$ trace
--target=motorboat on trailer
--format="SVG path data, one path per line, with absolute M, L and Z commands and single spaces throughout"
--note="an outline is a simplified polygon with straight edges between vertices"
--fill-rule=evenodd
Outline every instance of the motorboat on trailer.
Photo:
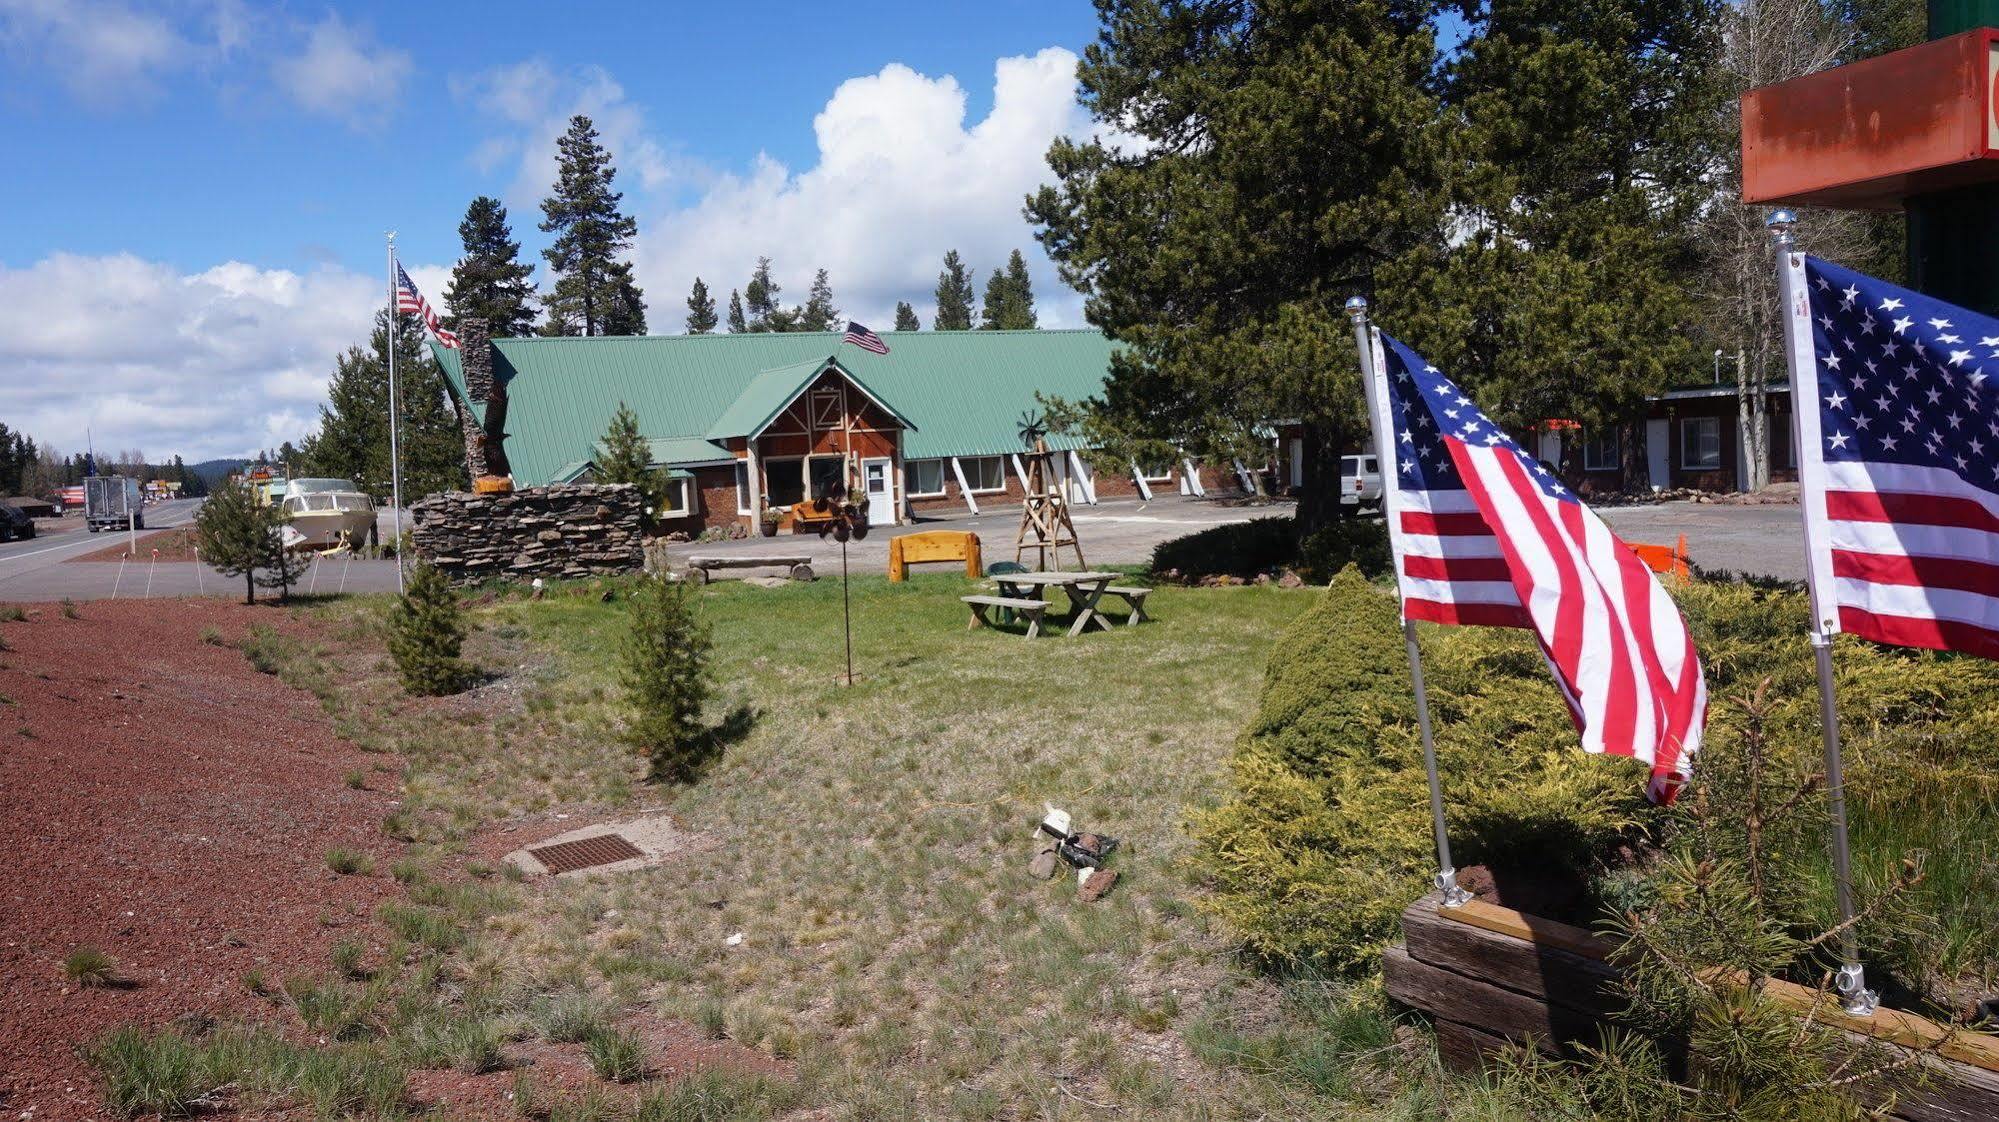
M 331 478 L 296 478 L 286 481 L 281 502 L 287 521 L 285 539 L 287 548 L 324 550 L 345 548 L 358 549 L 375 539 L 377 524 L 377 511 L 372 497 L 348 480 Z

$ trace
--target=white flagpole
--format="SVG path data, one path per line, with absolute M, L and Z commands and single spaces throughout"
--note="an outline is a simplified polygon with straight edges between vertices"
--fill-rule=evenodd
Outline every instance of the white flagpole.
M 1401 621 L 1411 678 L 1429 794 L 1434 839 L 1439 868 L 1434 880 L 1445 907 L 1460 907 L 1471 899 L 1471 894 L 1457 884 L 1448 838 L 1443 795 L 1437 762 L 1419 644 L 1414 624 L 1404 613 Z M 1392 426 L 1387 415 L 1388 406 L 1378 359 L 1378 334 L 1369 326 L 1367 300 L 1356 295 L 1348 300 L 1345 308 L 1353 323 L 1370 428 L 1373 434 L 1377 465 L 1383 481 L 1382 515 L 1385 521 L 1398 517 L 1392 468 L 1395 445 L 1387 438 Z M 1401 566 L 1399 552 L 1391 550 L 1398 585 L 1398 609 L 1402 603 L 1400 583 Z
M 399 402 L 396 378 L 396 358 L 400 321 L 397 296 L 398 288 L 395 248 L 396 232 L 387 233 L 389 272 L 389 329 L 387 339 L 388 363 L 389 421 L 391 451 L 392 513 L 399 595 L 404 591 L 404 546 L 401 519 L 399 440 L 398 427 Z
M 1812 613 L 1810 639 L 1814 650 L 1820 698 L 1835 892 L 1840 923 L 1842 960 L 1835 983 L 1847 1013 L 1865 1017 L 1878 1007 L 1878 994 L 1867 989 L 1859 956 L 1851 878 L 1848 824 L 1844 799 L 1843 769 L 1831 650 L 1831 636 L 1839 629 L 1828 577 L 1829 553 L 1813 539 L 1824 530 L 1817 522 L 1824 509 L 1823 474 L 1811 467 L 1821 459 L 1818 385 L 1803 254 L 1796 251 L 1793 235 L 1795 216 L 1789 210 L 1777 210 L 1767 222 L 1774 242 L 1779 291 L 1783 306 L 1787 362 L 1792 388 L 1793 445 L 1798 454 L 1801 505 L 1806 523 L 1808 599 Z

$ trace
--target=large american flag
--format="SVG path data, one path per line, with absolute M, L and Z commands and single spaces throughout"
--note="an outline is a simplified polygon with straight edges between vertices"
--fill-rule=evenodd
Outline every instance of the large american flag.
M 1554 473 L 1518 445 L 1445 376 L 1397 340 L 1376 332 L 1374 409 L 1390 447 L 1381 453 L 1384 502 L 1406 615 L 1441 623 L 1523 627 L 1535 631 L 1588 752 L 1636 758 L 1652 766 L 1648 795 L 1669 802 L 1684 782 L 1702 737 L 1707 708 L 1704 675 L 1683 618 L 1652 572 Z
M 396 266 L 397 281 L 396 294 L 397 312 L 418 315 L 440 344 L 446 348 L 459 349 L 460 342 L 457 336 L 444 328 L 439 318 L 414 284 L 399 262 Z
M 1800 451 L 1800 477 L 1816 615 L 1835 629 L 1889 644 L 1960 651 L 1999 659 L 1999 321 L 1802 254 L 1789 254 L 1794 318 L 1811 320 L 1794 332 L 1792 362 Z

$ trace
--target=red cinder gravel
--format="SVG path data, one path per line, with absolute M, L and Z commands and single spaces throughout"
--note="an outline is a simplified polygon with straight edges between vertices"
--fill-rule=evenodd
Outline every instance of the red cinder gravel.
M 244 973 L 260 969 L 274 986 L 288 973 L 325 970 L 330 944 L 347 935 L 374 935 L 373 908 L 395 890 L 385 868 L 401 849 L 379 829 L 394 804 L 395 760 L 339 742 L 314 697 L 253 669 L 238 650 L 200 639 L 209 627 L 233 644 L 256 622 L 298 635 L 304 626 L 278 610 L 205 599 L 82 603 L 79 619 L 66 619 L 55 605 L 38 606 L 26 622 L 0 622 L 0 743 L 0 1112 L 38 1122 L 103 1116 L 94 1076 L 78 1057 L 77 1047 L 124 1023 L 160 1024 L 185 1015 L 254 1015 L 270 1007 L 246 991 Z M 112 955 L 127 988 L 80 989 L 61 974 L 62 959 L 81 945 Z M 336 845 L 369 852 L 378 866 L 372 876 L 336 876 L 324 857 Z M 365 770 L 370 790 L 349 789 L 342 776 Z

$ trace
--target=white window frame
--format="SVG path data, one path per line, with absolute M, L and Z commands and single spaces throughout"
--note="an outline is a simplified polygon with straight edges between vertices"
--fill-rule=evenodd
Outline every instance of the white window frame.
M 1592 430 L 1585 430 L 1582 434 L 1582 466 L 1585 471 L 1613 471 L 1621 468 L 1621 434 L 1616 427 L 1606 427 L 1600 434 Z M 1611 439 L 1611 455 L 1608 463 L 1595 459 L 1592 454 L 1603 450 L 1598 446 L 1600 435 L 1608 435 Z
M 1151 467 L 1141 463 L 1139 467 L 1141 478 L 1148 483 L 1170 482 L 1174 479 L 1173 464 L 1169 461 L 1163 465 Z
M 678 505 L 669 505 L 658 512 L 659 518 L 681 518 L 694 516 L 699 513 L 695 505 L 698 493 L 692 486 L 695 480 L 688 478 L 670 478 L 664 481 L 669 494 L 674 487 L 678 489 Z
M 733 466 L 733 476 L 736 493 L 736 513 L 745 517 L 754 514 L 751 504 L 753 495 L 750 484 L 749 465 L 747 459 L 737 459 Z
M 1006 490 L 1005 456 L 982 456 L 958 457 L 961 468 L 968 468 L 973 465 L 989 462 L 996 464 L 998 485 L 991 487 L 983 487 L 969 486 L 973 481 L 973 471 L 965 470 L 965 481 L 970 494 L 986 494 L 1001 493 Z
M 925 498 L 940 497 L 947 494 L 947 462 L 943 457 L 907 460 L 904 464 L 908 498 Z M 936 469 L 936 490 L 928 490 L 920 489 L 917 481 L 917 466 L 925 464 L 934 465 Z
M 1680 448 L 1682 469 L 1690 471 L 1707 471 L 1720 470 L 1723 465 L 1723 454 L 1721 446 L 1721 418 L 1712 416 L 1680 417 Z M 1714 434 L 1714 454 L 1711 462 L 1705 460 L 1697 462 L 1689 455 L 1689 436 L 1700 430 L 1693 426 L 1712 426 Z

